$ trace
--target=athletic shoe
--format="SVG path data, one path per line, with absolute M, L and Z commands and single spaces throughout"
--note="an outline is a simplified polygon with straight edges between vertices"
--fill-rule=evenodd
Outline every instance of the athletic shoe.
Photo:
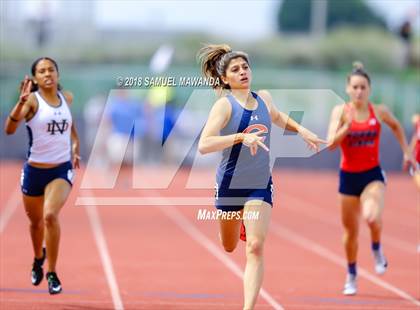
M 344 286 L 343 293 L 345 295 L 355 295 L 357 292 L 357 280 L 356 275 L 351 274 L 347 274 L 346 281 Z
M 381 249 L 380 249 L 376 251 L 373 251 L 373 254 L 375 262 L 375 269 L 376 273 L 380 275 L 384 274 L 387 268 L 388 264 L 387 260 L 384 255 Z
M 47 280 L 48 282 L 48 286 L 49 292 L 51 295 L 55 294 L 59 294 L 62 290 L 61 283 L 56 273 L 54 272 L 48 272 L 46 275 Z
M 244 225 L 242 221 L 240 231 L 240 238 L 241 240 L 246 242 L 246 230 Z
M 36 286 L 40 284 L 43 278 L 43 269 L 42 267 L 46 257 L 46 252 L 45 248 L 42 249 L 43 253 L 43 257 L 39 259 L 34 258 L 34 261 L 32 266 L 31 277 L 31 281 L 34 286 Z

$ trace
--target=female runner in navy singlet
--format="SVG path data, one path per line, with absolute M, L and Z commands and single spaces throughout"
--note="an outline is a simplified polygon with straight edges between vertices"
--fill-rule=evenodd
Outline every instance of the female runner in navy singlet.
M 60 235 L 59 212 L 64 205 L 71 191 L 73 180 L 73 167 L 79 168 L 79 140 L 70 109 L 74 97 L 69 91 L 62 91 L 59 82 L 58 64 L 52 59 L 47 57 L 41 57 L 34 62 L 31 69 L 32 80 L 27 75 L 21 84 L 19 100 L 13 108 L 6 121 L 5 130 L 6 134 L 13 134 L 23 119 L 25 122 L 29 137 L 29 143 L 28 158 L 22 170 L 21 185 L 24 206 L 30 222 L 30 231 L 35 258 L 32 267 L 31 280 L 33 285 L 39 285 L 43 278 L 43 264 L 46 257 L 48 261 L 47 277 L 49 294 L 58 294 L 62 290 L 60 281 L 56 273 L 56 264 L 58 255 Z M 46 249 L 42 247 L 45 239 Z
M 301 126 L 285 114 L 277 110 L 268 91 L 264 90 L 254 92 L 250 90 L 252 76 L 248 56 L 244 52 L 234 51 L 227 45 L 207 45 L 200 50 L 198 56 L 201 60 L 203 74 L 208 78 L 219 79 L 220 84 L 214 86 L 221 96 L 213 105 L 199 141 L 199 151 L 203 154 L 213 152 L 222 151 L 222 160 L 218 168 L 216 178 L 216 208 L 225 212 L 235 212 L 240 214 L 240 218 L 219 217 L 220 238 L 224 248 L 227 252 L 232 252 L 236 247 L 241 234 L 241 239 L 246 240 L 246 254 L 247 260 L 244 277 L 244 309 L 253 309 L 262 284 L 264 266 L 263 259 L 263 252 L 264 242 L 268 229 L 272 206 L 272 193 L 273 189 L 269 164 L 269 152 L 271 124 L 299 133 L 312 149 L 318 150 L 320 143 L 326 143 L 310 131 Z M 258 220 L 248 218 L 244 214 L 258 212 Z

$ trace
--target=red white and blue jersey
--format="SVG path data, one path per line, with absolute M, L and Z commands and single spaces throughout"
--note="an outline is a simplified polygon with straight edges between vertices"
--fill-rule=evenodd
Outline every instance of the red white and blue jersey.
M 226 188 L 236 188 L 249 189 L 266 188 L 271 175 L 270 170 L 270 161 L 268 152 L 259 147 L 255 156 L 250 155 L 250 149 L 241 143 L 239 143 L 223 150 L 221 162 L 217 170 L 216 181 L 219 187 Z M 271 117 L 265 103 L 260 96 L 253 92 L 251 93 L 258 103 L 256 110 L 250 110 L 243 108 L 235 98 L 230 94 L 226 96 L 231 106 L 231 115 L 230 119 L 224 128 L 220 132 L 221 135 L 229 135 L 239 133 L 250 133 L 262 130 L 265 132 L 260 136 L 265 138 L 263 142 L 268 148 L 270 147 L 271 121 Z
M 420 118 L 419 116 L 415 125 L 415 135 L 416 139 L 415 150 L 414 149 L 415 154 L 415 158 L 418 164 L 419 162 L 420 164 Z
M 375 167 L 379 166 L 379 151 L 381 124 L 375 115 L 373 106 L 370 102 L 368 105 L 369 112 L 369 116 L 367 120 L 360 122 L 353 120 L 350 126 L 350 130 L 346 137 L 343 140 L 341 144 L 342 155 L 341 162 L 341 170 L 349 172 L 360 172 L 369 170 Z M 345 113 L 349 113 L 350 106 L 346 104 L 344 110 Z

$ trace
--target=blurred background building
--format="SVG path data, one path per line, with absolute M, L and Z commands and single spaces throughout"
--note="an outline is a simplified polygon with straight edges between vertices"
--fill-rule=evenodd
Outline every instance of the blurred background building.
M 88 158 L 95 136 L 95 127 L 105 115 L 104 108 L 112 89 L 116 88 L 116 77 L 175 76 L 199 77 L 200 73 L 195 56 L 202 43 L 228 43 L 235 49 L 246 51 L 250 56 L 254 78 L 253 89 L 330 89 L 345 99 L 345 79 L 354 60 L 362 61 L 373 79 L 372 101 L 387 104 L 402 122 L 409 134 L 411 115 L 420 110 L 420 17 L 420 3 L 415 0 L 354 0 L 350 1 L 332 0 L 234 1 L 106 1 L 22 0 L 18 1 L 1 1 L 0 72 L 0 105 L 2 122 L 17 99 L 19 82 L 29 71 L 33 60 L 44 55 L 56 59 L 59 65 L 62 85 L 73 92 L 75 97 L 74 114 L 82 137 L 84 158 Z M 130 94 L 130 104 L 137 103 L 145 123 L 157 114 L 165 123 L 162 132 L 133 135 L 154 141 L 154 147 L 164 142 L 184 105 L 193 91 L 192 87 L 172 87 L 166 96 L 168 103 L 155 103 L 152 89 L 143 89 L 144 95 Z M 278 164 L 299 167 L 337 168 L 338 153 L 324 152 L 309 160 L 297 159 L 282 159 Z M 25 158 L 25 132 L 22 125 L 18 133 L 22 138 L 0 136 L 1 158 Z M 387 155 L 385 168 L 399 169 L 401 156 L 396 150 L 397 145 L 389 131 L 385 130 L 382 143 Z M 152 56 L 163 46 L 171 49 L 170 59 L 162 70 L 156 71 L 151 63 Z M 327 125 L 324 117 L 317 117 L 320 113 L 328 118 L 330 110 L 320 105 L 321 111 L 307 110 L 307 117 L 315 119 L 310 125 L 322 132 Z M 293 102 L 278 102 L 279 109 L 286 110 L 293 107 Z M 184 124 L 185 131 L 178 134 L 180 139 L 184 139 L 189 130 Z M 200 116 L 191 119 L 203 119 L 202 111 L 194 111 Z M 149 154 L 140 152 L 138 156 L 146 156 L 149 161 L 151 148 Z

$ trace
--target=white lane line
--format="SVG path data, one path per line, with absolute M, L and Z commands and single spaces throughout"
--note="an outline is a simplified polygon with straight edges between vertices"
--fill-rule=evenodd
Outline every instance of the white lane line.
M 3 211 L 0 216 L 0 235 L 4 231 L 9 221 L 13 215 L 15 211 L 20 204 L 21 201 L 19 196 L 20 190 L 18 186 L 10 196 Z
M 290 204 L 283 204 L 287 209 L 313 218 L 332 226 L 341 227 L 339 220 L 334 220 L 331 218 L 331 214 L 326 211 L 326 210 L 319 207 L 315 204 L 288 194 L 282 193 L 281 196 L 290 201 Z M 406 241 L 382 232 L 383 241 L 382 242 L 386 245 L 392 246 L 395 248 L 406 252 L 412 254 L 417 252 L 416 246 Z M 370 235 L 365 230 L 361 230 L 360 233 L 363 237 L 369 237 Z
M 103 268 L 105 273 L 115 310 L 124 310 L 123 304 L 118 285 L 116 279 L 113 267 L 112 262 L 106 242 L 97 208 L 95 205 L 85 207 L 91 226 L 97 248 L 100 255 L 101 260 Z
M 327 260 L 332 262 L 346 269 L 346 261 L 342 258 L 333 252 L 314 241 L 301 236 L 298 234 L 277 224 L 272 220 L 271 223 L 270 228 L 274 233 L 276 235 L 290 242 L 316 254 Z M 415 298 L 410 295 L 404 291 L 381 279 L 364 269 L 359 267 L 358 270 L 358 274 L 362 277 L 386 290 L 390 291 L 399 296 L 405 300 L 410 302 L 417 306 L 420 306 L 420 302 Z
M 206 197 L 164 197 L 160 196 L 152 197 L 137 197 L 139 196 L 131 197 L 127 196 L 107 197 L 99 197 L 83 196 L 79 196 L 76 201 L 75 206 L 87 206 L 91 205 L 102 206 L 127 206 L 140 207 L 140 206 L 149 208 L 149 207 L 165 205 L 176 206 L 194 206 L 201 205 L 205 206 L 214 205 L 214 198 Z
M 243 281 L 244 274 L 240 267 L 221 250 L 219 246 L 216 245 L 208 238 L 194 225 L 184 216 L 177 210 L 173 206 L 171 207 L 165 206 L 167 207 L 160 206 L 160 210 L 164 213 L 192 238 L 214 256 L 221 262 L 238 277 Z M 265 289 L 261 288 L 260 293 L 261 297 L 276 310 L 285 310 Z

